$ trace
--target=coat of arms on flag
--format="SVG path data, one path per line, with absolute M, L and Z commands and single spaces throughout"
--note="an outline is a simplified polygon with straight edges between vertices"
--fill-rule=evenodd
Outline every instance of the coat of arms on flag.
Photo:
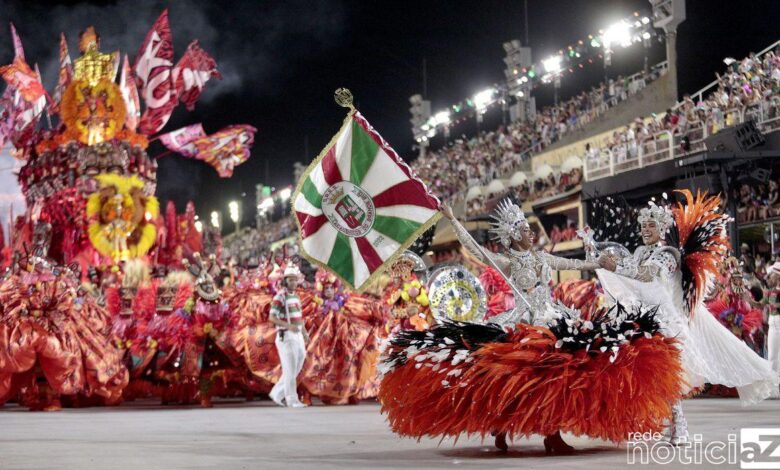
M 393 258 L 411 245 L 420 234 L 436 223 L 440 216 L 438 199 L 430 193 L 424 184 L 414 176 L 411 170 L 353 106 L 351 94 L 345 88 L 336 91 L 336 102 L 351 109 L 339 131 L 302 175 L 292 199 L 292 207 L 297 219 L 303 255 L 310 261 L 338 275 L 344 282 L 358 290 L 364 288 Z

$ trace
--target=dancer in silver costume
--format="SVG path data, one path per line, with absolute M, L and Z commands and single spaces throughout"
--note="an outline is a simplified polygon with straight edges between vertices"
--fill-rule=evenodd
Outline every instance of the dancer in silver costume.
M 772 370 L 769 363 L 754 352 L 744 343 L 722 326 L 708 311 L 698 295 L 693 292 L 693 283 L 686 287 L 683 281 L 683 269 L 700 272 L 699 278 L 705 281 L 711 274 L 706 271 L 702 262 L 686 265 L 686 258 L 694 254 L 720 258 L 722 253 L 712 248 L 727 242 L 725 235 L 726 218 L 716 213 L 717 204 L 705 205 L 711 200 L 696 200 L 690 198 L 687 206 L 680 206 L 674 215 L 669 209 L 651 203 L 640 211 L 638 219 L 643 244 L 632 255 L 625 250 L 623 257 L 600 255 L 599 263 L 603 269 L 597 271 L 602 285 L 608 294 L 622 303 L 632 301 L 647 305 L 659 305 L 658 314 L 664 334 L 679 341 L 682 363 L 688 390 L 710 383 L 736 387 L 743 404 L 752 404 L 777 394 L 779 378 Z M 687 246 L 678 247 L 664 241 L 670 231 L 675 231 L 679 243 L 680 235 L 675 217 L 701 213 L 701 219 L 686 238 Z M 670 430 L 670 442 L 675 445 L 688 442 L 688 430 L 680 400 L 673 406 Z M 593 243 L 586 241 L 586 246 L 595 247 Z
M 504 199 L 499 205 L 493 218 L 491 232 L 506 250 L 504 254 L 491 253 L 480 247 L 463 226 L 453 215 L 451 208 L 442 205 L 442 212 L 451 222 L 458 239 L 466 249 L 483 262 L 492 262 L 525 299 L 515 299 L 516 308 L 491 318 L 491 322 L 506 326 L 522 323 L 544 326 L 554 319 L 560 316 L 561 311 L 567 310 L 565 306 L 553 303 L 550 284 L 554 270 L 578 270 L 582 271 L 595 270 L 601 266 L 596 262 L 566 259 L 533 249 L 534 235 L 522 210 L 515 204 Z

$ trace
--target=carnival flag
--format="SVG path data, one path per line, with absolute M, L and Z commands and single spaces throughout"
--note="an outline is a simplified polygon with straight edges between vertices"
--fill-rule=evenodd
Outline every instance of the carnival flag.
M 125 126 L 134 132 L 137 128 L 140 120 L 140 102 L 137 87 L 129 63 L 128 55 L 126 55 L 123 63 L 119 86 L 126 108 Z
M 53 114 L 58 112 L 60 103 L 65 89 L 70 83 L 73 77 L 73 73 L 72 62 L 69 53 L 66 39 L 64 33 L 61 32 L 59 53 L 60 65 L 58 79 L 49 111 Z
M 292 205 L 298 224 L 303 255 L 310 261 L 336 274 L 346 283 L 360 291 L 398 255 L 410 246 L 420 234 L 436 223 L 440 215 L 438 211 L 439 202 L 394 151 L 352 105 L 352 98 L 348 90 L 340 89 L 336 92 L 337 103 L 351 109 L 341 128 L 301 177 L 292 200 Z
M 146 107 L 139 124 L 139 131 L 146 135 L 152 135 L 162 129 L 169 119 L 174 109 L 178 103 L 172 80 L 173 52 L 172 36 L 168 19 L 168 11 L 164 10 L 147 35 L 134 64 L 135 73 Z
M 193 111 L 195 103 L 203 91 L 208 80 L 213 77 L 221 80 L 221 76 L 218 71 L 215 60 L 204 51 L 199 45 L 198 41 L 194 40 L 188 47 L 186 51 L 179 61 L 173 69 L 173 81 L 176 93 L 180 102 L 183 102 L 188 110 Z
M 14 46 L 15 58 L 19 58 L 23 60 L 25 59 L 24 52 L 21 40 L 13 23 L 11 23 L 10 26 L 13 44 Z
M 170 150 L 184 156 L 198 159 L 206 162 L 216 169 L 220 177 L 226 178 L 232 176 L 234 168 L 248 159 L 250 155 L 250 149 L 254 142 L 255 127 L 247 125 L 232 125 L 210 135 L 206 135 L 201 124 L 194 124 L 160 136 L 161 142 Z
M 0 74 L 10 87 L 17 91 L 24 100 L 29 103 L 36 103 L 41 97 L 45 97 L 46 93 L 37 73 L 28 65 L 22 57 L 17 57 L 11 64 L 0 67 Z
M 159 139 L 164 146 L 170 150 L 188 157 L 194 157 L 195 145 L 187 145 L 197 139 L 207 137 L 201 123 L 196 123 L 165 134 L 160 135 Z

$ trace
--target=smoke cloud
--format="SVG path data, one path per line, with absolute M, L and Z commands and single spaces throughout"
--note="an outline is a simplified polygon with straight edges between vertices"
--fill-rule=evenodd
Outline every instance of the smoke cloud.
M 290 65 L 304 55 L 325 51 L 337 45 L 340 40 L 346 15 L 344 6 L 337 0 L 310 2 L 295 0 L 283 2 L 263 2 L 243 0 L 227 2 L 209 2 L 193 0 L 166 2 L 151 0 L 126 0 L 103 6 L 86 3 L 73 5 L 41 6 L 28 1 L 6 2 L 0 13 L 0 62 L 8 63 L 14 58 L 8 23 L 14 23 L 22 39 L 28 64 L 39 63 L 45 86 L 50 89 L 57 81 L 59 33 L 65 33 L 72 58 L 76 58 L 78 33 L 92 24 L 101 36 L 101 49 L 105 52 L 118 50 L 134 59 L 145 36 L 162 11 L 168 8 L 177 61 L 190 41 L 198 39 L 202 47 L 215 58 L 223 79 L 210 82 L 200 102 L 212 101 L 224 94 L 241 90 L 262 95 L 273 93 L 276 84 L 283 80 Z

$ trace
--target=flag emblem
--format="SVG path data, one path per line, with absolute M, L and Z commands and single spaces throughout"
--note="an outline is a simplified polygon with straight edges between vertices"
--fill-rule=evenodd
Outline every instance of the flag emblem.
M 349 237 L 353 238 L 365 236 L 372 228 L 375 220 L 375 208 L 370 195 L 362 188 L 350 182 L 342 181 L 329 187 L 323 195 L 322 212 L 335 229 Z

